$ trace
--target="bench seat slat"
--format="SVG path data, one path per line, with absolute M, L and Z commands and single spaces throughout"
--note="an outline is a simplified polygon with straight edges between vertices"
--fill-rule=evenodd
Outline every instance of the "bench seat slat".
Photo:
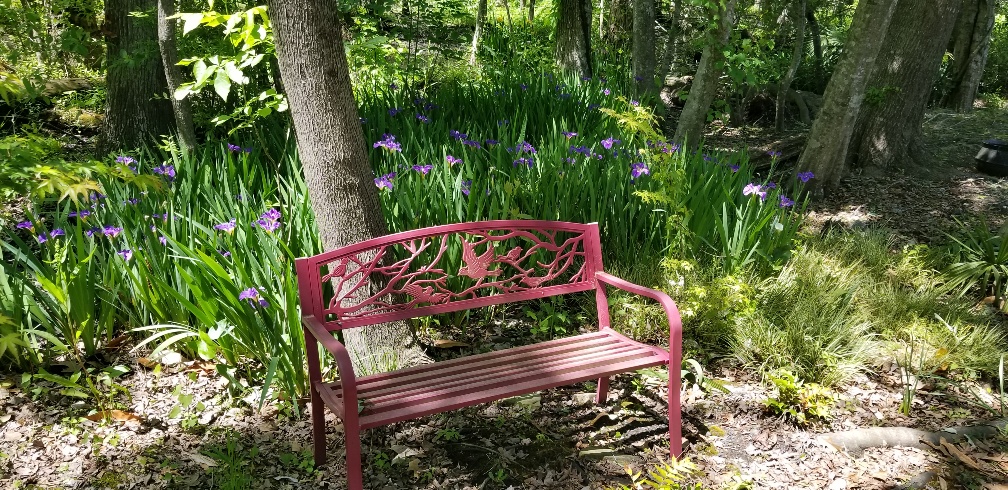
M 478 383 L 486 379 L 494 379 L 528 372 L 541 371 L 546 368 L 568 366 L 572 363 L 583 363 L 601 359 L 611 358 L 617 355 L 626 355 L 643 351 L 630 346 L 605 346 L 587 351 L 580 351 L 543 358 L 527 359 L 491 368 L 471 371 L 444 378 L 437 378 L 414 384 L 373 392 L 369 391 L 365 392 L 366 399 L 375 404 L 380 404 L 386 399 L 408 397 L 432 391 Z
M 652 347 L 606 331 L 559 339 L 569 342 L 549 342 L 492 352 L 459 359 L 468 362 L 460 363 L 451 361 L 410 368 L 404 382 L 398 382 L 397 377 L 408 370 L 358 378 L 358 398 L 364 401 L 365 409 L 360 416 L 360 428 L 364 429 L 509 397 L 668 363 L 668 355 Z M 318 383 L 324 402 L 341 415 L 343 406 L 340 383 Z M 367 383 L 377 377 L 381 382 Z
M 471 362 L 443 367 L 438 363 L 425 365 L 425 369 L 411 374 L 371 383 L 358 383 L 358 390 L 379 393 L 386 391 L 394 391 L 405 385 L 441 384 L 457 376 L 465 377 L 473 371 L 490 372 L 497 368 L 518 364 L 524 365 L 549 360 L 550 358 L 566 356 L 573 353 L 589 351 L 595 349 L 612 349 L 621 345 L 618 339 L 610 337 L 590 337 L 581 342 L 570 342 L 563 345 L 548 346 L 540 343 L 538 349 L 529 349 L 518 352 L 508 352 L 512 349 L 491 352 L 467 357 Z M 499 354 L 493 356 L 488 354 Z

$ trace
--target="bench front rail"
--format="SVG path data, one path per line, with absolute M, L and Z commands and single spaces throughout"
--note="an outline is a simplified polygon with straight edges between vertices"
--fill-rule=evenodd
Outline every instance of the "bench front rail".
M 661 365 L 670 367 L 668 393 L 671 454 L 682 454 L 680 410 L 681 322 L 676 305 L 666 294 L 624 280 L 603 272 L 598 225 L 545 221 L 491 221 L 434 227 L 386 236 L 296 261 L 311 389 L 314 452 L 317 465 L 326 460 L 324 405 L 342 419 L 345 431 L 348 487 L 353 490 L 363 489 L 360 441 L 361 430 L 578 382 L 598 380 L 596 403 L 605 403 L 610 376 Z M 595 289 L 600 331 L 362 377 L 356 377 L 348 351 L 332 334 L 336 330 Z M 611 329 L 606 290 L 607 285 L 659 301 L 668 318 L 670 333 L 668 350 L 636 342 Z M 340 376 L 336 382 L 322 381 L 318 349 L 309 344 L 313 338 L 333 357 Z

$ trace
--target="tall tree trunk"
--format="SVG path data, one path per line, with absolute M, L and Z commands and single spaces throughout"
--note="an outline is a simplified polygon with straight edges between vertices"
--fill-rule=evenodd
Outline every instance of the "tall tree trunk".
M 279 66 L 285 83 L 299 151 L 308 190 L 325 251 L 386 234 L 386 230 L 367 154 L 357 106 L 353 93 L 341 34 L 337 0 L 303 0 L 299 2 L 271 0 L 269 4 L 275 35 Z M 344 330 L 344 342 L 360 375 L 393 365 L 400 367 L 421 362 L 427 359 L 420 348 L 410 344 L 413 337 L 404 322 Z
M 812 40 L 814 61 L 815 78 L 817 83 L 823 79 L 823 52 L 821 30 L 815 14 L 815 9 L 813 5 L 813 8 L 807 8 L 806 13 L 806 18 L 810 35 Z
M 174 19 L 168 19 L 175 14 L 175 0 L 157 0 L 158 8 L 157 24 L 159 49 L 163 63 L 167 84 L 168 93 L 171 98 L 180 145 L 185 151 L 195 148 L 196 142 L 189 99 L 185 98 L 179 100 L 173 96 L 174 92 L 183 81 L 178 65 L 177 67 L 178 57 Z
M 790 17 L 795 30 L 795 42 L 792 54 L 792 59 L 788 70 L 779 84 L 776 105 L 776 112 L 775 125 L 777 131 L 783 131 L 787 95 L 803 58 L 805 42 L 805 12 L 807 5 L 807 0 L 795 0 L 790 7 Z
M 995 17 L 996 0 L 966 0 L 953 34 L 952 43 L 953 64 L 951 69 L 952 77 L 952 87 L 942 100 L 942 106 L 964 113 L 971 112 L 976 95 L 985 67 L 989 50 Z
M 655 0 L 633 0 L 633 52 L 632 57 L 634 77 L 640 90 L 650 90 L 654 88 L 655 65 L 655 49 L 656 45 L 655 30 Z
M 872 95 L 859 114 L 849 149 L 849 158 L 859 166 L 887 168 L 918 162 L 921 156 L 918 147 L 922 121 L 954 24 L 948 19 L 956 19 L 964 0 L 899 0 L 868 83 Z
M 847 150 L 864 97 L 865 89 L 873 66 L 883 43 L 897 0 L 859 0 L 844 48 L 844 54 L 837 64 L 824 94 L 822 107 L 812 126 L 806 145 L 799 159 L 798 170 L 814 172 L 815 179 L 809 186 L 818 194 L 835 186 L 845 171 Z
M 158 0 L 105 0 L 105 15 L 107 51 L 107 73 L 106 77 L 108 109 L 102 137 L 99 143 L 99 152 L 104 153 L 121 149 L 131 149 L 154 143 L 160 136 L 173 134 L 175 130 L 175 120 L 171 102 L 163 97 L 168 91 L 164 65 L 158 47 L 158 32 L 155 14 Z M 152 15 L 142 16 L 131 16 L 130 12 L 145 12 Z
M 583 5 L 587 0 L 557 0 L 558 17 L 556 23 L 556 43 L 555 56 L 558 67 L 562 70 L 575 73 L 583 77 L 588 77 L 592 75 L 590 52 L 590 29 L 591 17 L 584 18 L 591 13 Z
M 680 21 L 684 0 L 673 0 L 670 2 L 672 10 L 666 31 L 667 35 L 662 55 L 657 67 L 657 74 L 663 78 L 674 74 L 672 65 L 678 45 L 678 39 L 681 33 L 680 26 Z
M 707 38 L 701 59 L 684 107 L 679 119 L 673 140 L 694 150 L 702 137 L 708 111 L 716 95 L 724 58 L 724 52 L 734 21 L 735 0 L 728 0 L 722 5 L 718 5 L 714 18 L 719 19 L 718 27 L 714 33 Z
M 476 21 L 473 37 L 469 62 L 470 66 L 475 66 L 477 57 L 478 45 L 479 39 L 481 34 L 482 26 L 485 21 L 487 6 L 487 0 L 479 0 L 477 11 Z
M 632 9 L 631 0 L 610 0 L 608 33 L 607 35 L 609 43 L 616 48 L 627 46 L 632 30 Z
M 534 21 L 535 13 L 535 0 L 528 0 L 528 20 L 530 23 Z

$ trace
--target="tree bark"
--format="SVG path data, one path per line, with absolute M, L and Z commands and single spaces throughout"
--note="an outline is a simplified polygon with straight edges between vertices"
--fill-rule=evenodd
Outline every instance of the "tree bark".
M 628 45 L 629 35 L 632 31 L 632 25 L 631 0 L 610 0 L 609 19 L 608 31 L 607 35 L 609 43 L 616 48 L 622 47 Z
M 591 20 L 589 7 L 585 7 L 586 0 L 557 0 L 558 17 L 556 23 L 556 39 L 555 56 L 558 67 L 562 70 L 575 73 L 583 77 L 591 77 L 592 71 L 590 53 L 590 26 Z
M 681 33 L 680 26 L 680 20 L 682 12 L 683 0 L 672 0 L 671 5 L 672 10 L 666 31 L 667 35 L 664 48 L 657 69 L 657 74 L 663 78 L 675 75 L 672 65 L 678 45 L 678 39 Z
M 285 84 L 307 186 L 324 248 L 330 250 L 386 234 L 386 230 L 367 154 L 357 106 L 352 90 L 340 27 L 337 0 L 304 0 L 297 2 L 270 0 L 269 7 L 274 29 L 279 66 Z M 384 369 L 415 364 L 427 359 L 421 349 L 411 344 L 412 336 L 404 321 L 387 324 L 344 330 L 344 341 L 359 375 Z
M 890 168 L 918 162 L 922 159 L 918 147 L 922 122 L 954 24 L 948 19 L 956 19 L 964 0 L 899 0 L 867 86 L 872 95 L 859 114 L 849 149 L 850 162 L 862 167 Z
M 105 0 L 105 16 L 107 51 L 107 114 L 103 131 L 98 147 L 101 154 L 122 149 L 134 149 L 156 142 L 158 137 L 173 134 L 175 130 L 175 120 L 171 103 L 166 96 L 168 91 L 164 65 L 158 47 L 158 34 L 157 23 L 153 15 L 142 17 L 130 16 L 130 12 L 144 12 L 154 15 L 158 0 Z
M 790 18 L 795 29 L 795 42 L 792 55 L 792 59 L 788 70 L 779 84 L 776 105 L 775 127 L 777 131 L 782 131 L 784 126 L 785 110 L 787 98 L 791 85 L 796 75 L 804 55 L 805 37 L 805 12 L 807 5 L 807 0 L 795 0 L 791 6 Z
M 966 0 L 955 29 L 952 40 L 953 65 L 951 70 L 952 76 L 952 85 L 942 101 L 942 106 L 960 112 L 967 113 L 972 111 L 975 98 L 985 68 L 993 30 L 995 17 L 996 0 Z
M 809 183 L 815 194 L 820 194 L 836 185 L 845 170 L 847 150 L 864 97 L 865 89 L 896 6 L 897 0 L 861 0 L 858 4 L 849 32 L 843 55 L 836 67 L 824 94 L 822 107 L 810 131 L 808 143 L 799 160 L 797 170 L 814 172 L 815 179 Z
M 485 20 L 487 8 L 487 0 L 479 0 L 477 11 L 476 21 L 473 37 L 469 62 L 470 66 L 475 66 L 477 57 L 478 45 L 479 39 L 481 34 L 482 26 Z
M 708 38 L 702 54 L 698 69 L 687 97 L 686 103 L 679 118 L 675 134 L 673 140 L 691 149 L 697 148 L 702 137 L 708 111 L 716 95 L 724 59 L 724 48 L 727 43 L 734 21 L 735 0 L 728 0 L 717 8 L 716 15 L 719 20 L 717 30 Z
M 163 62 L 169 96 L 171 99 L 180 146 L 186 151 L 195 148 L 196 142 L 189 99 L 185 98 L 179 100 L 174 97 L 174 92 L 183 81 L 178 64 L 178 57 L 174 19 L 169 19 L 175 12 L 174 0 L 157 0 L 158 8 L 157 26 L 159 51 Z
M 534 21 L 535 13 L 535 0 L 529 0 L 528 3 L 528 20 L 530 23 Z
M 656 44 L 655 31 L 655 0 L 633 0 L 633 53 L 632 58 L 633 74 L 639 90 L 645 91 L 654 89 L 655 63 L 655 48 Z

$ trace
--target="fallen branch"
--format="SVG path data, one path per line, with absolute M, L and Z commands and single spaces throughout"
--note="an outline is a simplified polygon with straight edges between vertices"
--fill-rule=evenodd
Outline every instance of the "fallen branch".
M 869 448 L 900 446 L 918 448 L 922 449 L 941 444 L 941 439 L 948 443 L 954 444 L 970 439 L 981 439 L 990 438 L 1003 432 L 1008 424 L 1008 419 L 1000 419 L 983 424 L 970 426 L 960 426 L 948 428 L 933 432 L 904 427 L 879 427 L 824 434 L 820 436 L 821 440 L 836 448 L 857 455 Z

